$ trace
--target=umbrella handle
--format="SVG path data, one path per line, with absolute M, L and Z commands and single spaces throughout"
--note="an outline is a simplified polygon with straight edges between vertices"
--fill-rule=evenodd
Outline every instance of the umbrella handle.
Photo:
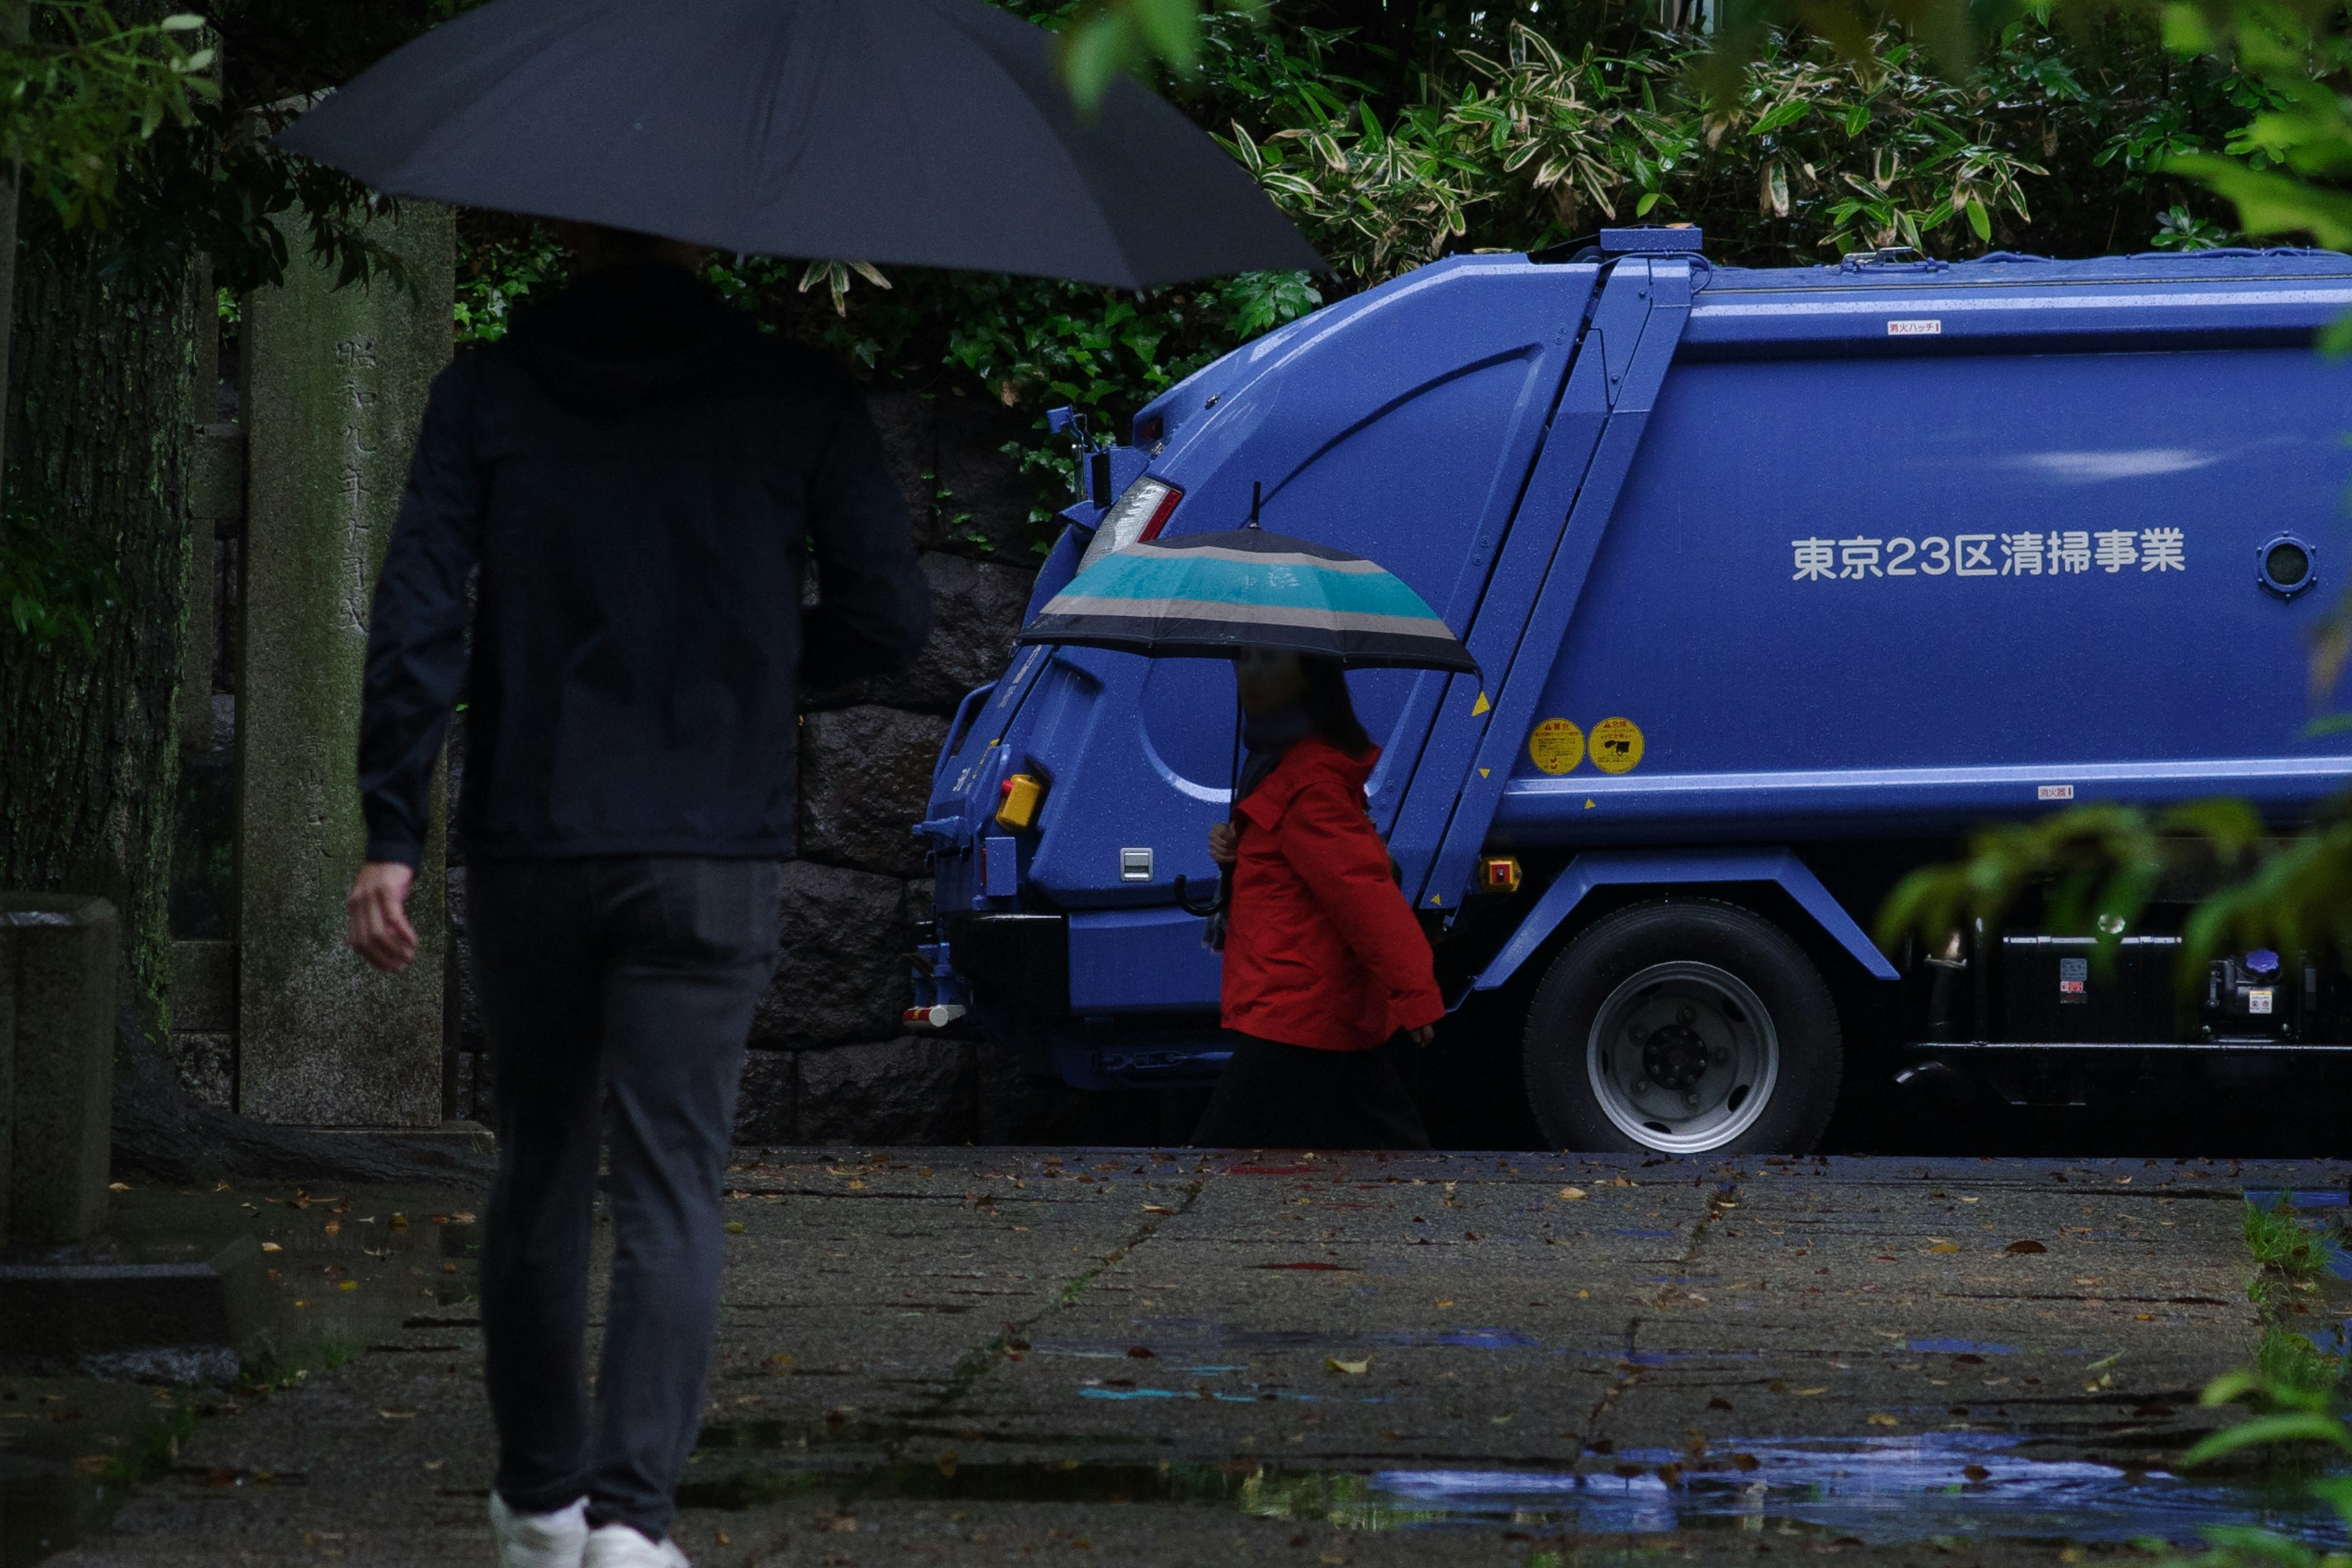
M 1180 873 L 1173 880 L 1173 891 L 1176 903 L 1188 913 L 1205 917 L 1217 911 L 1224 904 L 1222 874 L 1219 890 L 1204 902 L 1197 903 L 1187 894 L 1188 879 Z

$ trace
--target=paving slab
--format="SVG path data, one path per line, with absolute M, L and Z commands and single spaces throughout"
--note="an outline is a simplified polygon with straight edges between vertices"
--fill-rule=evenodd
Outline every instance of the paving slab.
M 2194 1404 L 2207 1380 L 2251 1359 L 2259 1335 L 2242 1230 L 2245 1190 L 2344 1191 L 2346 1168 L 2312 1163 L 1948 1160 L 1653 1161 L 1514 1156 L 960 1149 L 747 1152 L 730 1173 L 729 1271 L 703 1438 L 681 1490 L 679 1539 L 698 1563 L 1490 1563 L 1523 1565 L 1845 1553 L 1874 1562 L 2074 1563 L 2258 1513 L 2317 1529 L 2295 1509 L 2170 1468 L 2215 1416 Z M 202 1426 L 67 1563 L 489 1563 L 483 1517 L 493 1459 L 466 1247 L 445 1243 L 455 1275 L 432 1275 L 363 1355 Z

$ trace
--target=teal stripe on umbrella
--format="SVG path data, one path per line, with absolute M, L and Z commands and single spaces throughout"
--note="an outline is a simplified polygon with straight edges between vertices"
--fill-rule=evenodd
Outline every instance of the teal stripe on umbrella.
M 1331 658 L 1349 666 L 1439 668 L 1475 674 L 1477 668 L 1458 638 L 1409 586 L 1376 563 L 1319 544 L 1253 529 L 1145 542 L 1108 555 L 1076 576 L 1018 637 L 1022 642 L 1101 647 L 1160 657 L 1229 657 L 1243 647 L 1274 647 Z

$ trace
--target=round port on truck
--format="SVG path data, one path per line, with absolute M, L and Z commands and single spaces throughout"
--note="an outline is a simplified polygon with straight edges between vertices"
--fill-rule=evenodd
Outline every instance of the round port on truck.
M 2258 579 L 2264 589 L 2281 598 L 2293 598 L 2308 590 L 2315 581 L 2314 547 L 2295 535 L 2282 532 L 2263 544 L 2258 554 Z
M 1550 1144 L 1588 1152 L 1801 1153 L 1815 1146 L 1833 1110 L 1842 1072 L 1842 1034 L 1831 991 L 1803 949 L 1770 921 L 1746 910 L 1716 901 L 1658 901 L 1620 910 L 1581 933 L 1553 959 L 1528 1007 L 1523 1067 L 1531 1109 Z

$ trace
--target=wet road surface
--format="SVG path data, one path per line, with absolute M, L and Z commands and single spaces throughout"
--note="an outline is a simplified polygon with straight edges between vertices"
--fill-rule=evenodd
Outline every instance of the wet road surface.
M 677 1538 L 698 1563 L 805 1564 L 1562 1563 L 1602 1556 L 1822 1554 L 2067 1562 L 2248 1520 L 2331 1539 L 2289 1491 L 2170 1470 L 2171 1460 L 2221 1417 L 2195 1404 L 2205 1381 L 2251 1359 L 2259 1333 L 2241 1226 L 2249 1187 L 2341 1201 L 2343 1167 L 2273 1162 L 1837 1159 L 1649 1162 L 1535 1155 L 1320 1155 L 970 1149 L 749 1154 L 732 1175 L 730 1269 L 704 1436 L 683 1489 Z M 172 1468 L 61 1563 L 489 1563 L 484 1510 L 492 1461 L 474 1312 L 461 1290 L 425 1279 L 358 1360 L 195 1430 Z M 2352 1281 L 2327 1280 L 2302 1304 L 2315 1337 L 2352 1311 Z

